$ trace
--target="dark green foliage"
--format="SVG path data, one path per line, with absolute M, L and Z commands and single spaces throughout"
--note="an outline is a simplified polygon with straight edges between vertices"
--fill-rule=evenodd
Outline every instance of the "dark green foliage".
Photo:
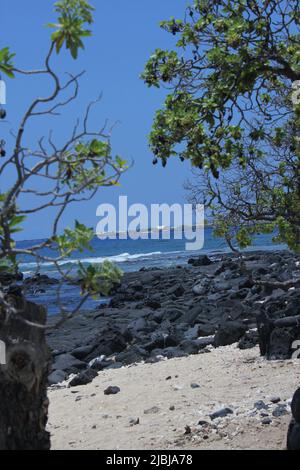
M 279 229 L 279 239 L 295 249 L 300 248 L 300 182 L 299 178 L 300 162 L 299 126 L 300 122 L 300 101 L 296 91 L 297 83 L 300 78 L 300 5 L 298 0 L 233 0 L 197 0 L 187 10 L 183 20 L 162 21 L 161 27 L 177 38 L 176 47 L 173 51 L 157 49 L 146 65 L 142 78 L 148 86 L 160 87 L 166 85 L 171 91 L 166 98 L 163 108 L 157 111 L 150 137 L 150 146 L 156 158 L 161 160 L 164 166 L 170 157 L 179 157 L 183 160 L 190 160 L 193 167 L 199 170 L 206 185 L 206 199 L 218 226 L 218 233 L 227 234 L 231 227 L 235 233 L 242 224 L 237 237 L 239 244 L 243 247 L 249 244 L 254 234 Z M 244 202 L 243 207 L 234 207 L 228 190 L 232 191 L 233 185 L 237 200 L 241 197 Z M 247 171 L 251 180 L 255 187 L 247 185 Z M 260 181 L 260 171 L 264 172 L 265 185 Z

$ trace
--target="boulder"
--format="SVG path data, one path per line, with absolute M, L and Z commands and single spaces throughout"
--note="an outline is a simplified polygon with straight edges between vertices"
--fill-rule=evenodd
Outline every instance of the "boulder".
M 145 359 L 149 355 L 147 351 L 146 352 L 144 348 L 138 346 L 134 346 L 127 350 L 122 352 L 116 355 L 116 361 L 121 363 L 125 365 L 128 365 L 134 363 L 140 362 Z
M 163 313 L 163 318 L 168 320 L 173 323 L 180 319 L 181 322 L 181 318 L 184 313 L 185 312 L 181 309 L 174 307 L 172 308 L 167 308 Z
M 118 353 L 122 351 L 126 348 L 127 344 L 124 337 L 119 329 L 109 327 L 102 330 L 93 340 L 93 349 L 91 353 L 86 356 L 85 360 L 90 361 L 93 359 L 102 355 L 110 356 L 113 354 Z
M 57 355 L 53 364 L 53 370 L 56 371 L 58 370 L 66 372 L 67 374 L 76 373 L 78 372 L 78 370 L 84 369 L 88 366 L 87 365 L 86 363 L 75 358 L 75 357 L 68 353 L 65 354 Z
M 173 294 L 175 297 L 179 297 L 183 295 L 185 291 L 185 290 L 182 285 L 176 285 L 168 289 L 167 294 L 172 296 Z
M 198 339 L 194 340 L 185 340 L 180 343 L 180 348 L 184 353 L 189 355 L 196 354 L 198 353 L 200 349 L 205 347 L 208 344 L 202 345 L 200 344 L 198 340 Z
M 234 343 L 240 340 L 242 336 L 247 332 L 247 328 L 242 322 L 236 321 L 228 321 L 220 325 L 216 333 L 214 341 L 214 346 L 217 347 L 229 345 Z
M 59 284 L 59 280 L 54 278 L 50 278 L 50 277 L 44 274 L 38 274 L 40 273 L 36 274 L 36 275 L 25 279 L 24 282 L 25 285 L 54 285 Z
M 212 281 L 210 278 L 206 277 L 204 277 L 204 278 L 197 282 L 192 289 L 193 294 L 197 296 L 206 295 L 209 290 L 212 283 Z
M 198 338 L 199 336 L 199 326 L 198 324 L 193 327 L 190 327 L 184 334 L 184 338 L 188 340 L 193 340 Z
M 254 403 L 254 408 L 259 411 L 266 410 L 266 412 L 269 408 L 269 405 L 268 405 L 262 400 L 260 400 Z
M 195 267 L 206 266 L 207 266 L 213 263 L 207 255 L 202 255 L 196 258 L 190 258 L 187 263 Z
M 113 360 L 109 360 L 105 357 L 107 356 L 102 355 L 102 356 L 96 358 L 90 361 L 88 365 L 89 367 L 90 368 L 97 371 L 100 371 L 108 367 L 114 363 L 114 361 Z
M 211 420 L 213 420 L 219 418 L 223 418 L 233 414 L 233 412 L 230 408 L 226 407 L 222 408 L 221 409 L 214 412 L 209 415 Z
M 134 320 L 128 324 L 128 329 L 132 331 L 134 336 L 138 331 L 139 332 L 147 330 L 148 326 L 148 323 L 146 319 L 142 317 L 135 320 Z
M 71 353 L 76 359 L 83 360 L 91 353 L 94 347 L 90 345 L 88 346 L 84 346 L 73 349 Z
M 207 322 L 208 323 L 202 323 L 198 325 L 198 335 L 201 337 L 210 336 L 215 334 L 216 330 L 216 325 L 212 324 Z
M 78 386 L 85 385 L 92 382 L 94 378 L 98 375 L 96 371 L 92 369 L 88 369 L 88 370 L 83 371 L 78 374 L 74 377 L 73 377 L 69 383 L 69 387 L 73 387 Z
M 214 344 L 214 341 L 215 335 L 209 335 L 211 336 L 200 337 L 193 341 L 198 345 L 199 350 L 202 349 L 206 348 L 206 347 Z
M 288 414 L 288 411 L 286 405 L 282 404 L 279 404 L 273 411 L 272 415 L 275 417 L 280 417 Z
M 240 270 L 240 266 L 239 263 L 230 259 L 226 259 L 228 260 L 223 261 L 221 265 L 215 272 L 215 276 L 219 276 L 219 275 L 228 271 L 230 272 L 230 275 L 232 275 L 232 271 L 238 271 Z
M 185 323 L 192 326 L 196 323 L 197 319 L 201 314 L 202 313 L 202 309 L 201 306 L 196 306 L 192 308 L 183 315 L 182 316 L 180 320 L 183 323 Z
M 177 337 L 173 335 L 165 334 L 158 334 L 149 342 L 144 344 L 143 346 L 146 351 L 150 352 L 154 349 L 170 347 L 177 346 L 179 342 Z
M 61 370 L 54 370 L 48 377 L 48 382 L 50 386 L 52 385 L 56 385 L 64 381 L 67 377 L 67 373 Z
M 120 392 L 120 388 L 117 386 L 111 386 L 107 387 L 104 391 L 104 395 L 114 395 L 119 393 Z

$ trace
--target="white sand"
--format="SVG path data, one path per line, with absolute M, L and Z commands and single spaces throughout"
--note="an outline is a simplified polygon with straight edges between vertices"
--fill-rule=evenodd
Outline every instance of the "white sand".
M 73 388 L 49 389 L 50 405 L 49 428 L 52 436 L 52 448 L 57 449 L 100 449 L 104 450 L 145 449 L 283 449 L 285 445 L 287 428 L 290 416 L 272 418 L 272 411 L 276 405 L 272 405 L 271 412 L 272 423 L 268 425 L 261 424 L 260 411 L 254 416 L 250 416 L 254 403 L 259 400 L 269 401 L 270 397 L 279 396 L 284 401 L 290 399 L 300 383 L 300 360 L 278 361 L 267 361 L 260 357 L 258 348 L 242 351 L 233 346 L 219 348 L 207 354 L 202 354 L 160 362 L 154 365 L 142 364 L 119 369 L 100 372 L 98 377 L 89 385 Z M 197 423 L 201 419 L 211 422 L 207 415 L 224 405 L 234 409 L 234 415 L 213 422 L 217 429 L 211 426 L 201 431 Z M 105 396 L 103 392 L 109 385 L 119 386 L 121 390 L 117 395 Z M 145 414 L 144 411 L 154 407 L 160 408 L 156 413 Z M 129 425 L 130 418 L 139 418 L 140 423 L 136 425 Z M 191 426 L 191 434 L 185 435 L 185 425 Z M 199 384 L 200 388 L 191 389 L 191 383 Z M 172 404 L 175 408 L 172 412 L 169 408 Z M 169 380 L 165 379 L 169 376 L 173 377 Z

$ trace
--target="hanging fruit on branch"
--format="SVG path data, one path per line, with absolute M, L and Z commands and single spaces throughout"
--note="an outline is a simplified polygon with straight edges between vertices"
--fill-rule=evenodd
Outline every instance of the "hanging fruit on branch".
M 1 140 L 0 143 L 0 155 L 1 157 L 5 157 L 6 156 L 6 152 L 4 147 L 5 147 L 6 142 L 3 140 Z

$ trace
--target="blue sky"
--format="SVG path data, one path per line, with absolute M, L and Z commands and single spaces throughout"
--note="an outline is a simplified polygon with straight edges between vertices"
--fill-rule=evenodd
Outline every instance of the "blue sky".
M 147 138 L 155 111 L 161 106 L 165 92 L 147 88 L 139 78 L 147 59 L 156 47 L 167 48 L 173 46 L 173 37 L 158 28 L 159 21 L 173 16 L 182 17 L 185 7 L 190 2 L 182 0 L 93 0 L 92 4 L 96 7 L 93 37 L 86 40 L 86 50 L 80 52 L 78 61 L 72 61 L 67 54 L 63 53 L 54 61 L 55 67 L 60 73 L 87 71 L 81 82 L 80 94 L 76 103 L 65 110 L 62 118 L 48 118 L 36 119 L 31 124 L 26 135 L 26 141 L 31 147 L 41 135 L 47 135 L 50 129 L 54 130 L 56 139 L 60 141 L 69 135 L 77 115 L 82 117 L 85 104 L 103 92 L 103 99 L 92 115 L 92 123 L 99 127 L 107 117 L 111 122 L 120 121 L 113 133 L 112 143 L 114 152 L 134 161 L 134 166 L 122 179 L 120 188 L 101 189 L 94 200 L 73 206 L 67 211 L 63 221 L 64 225 L 72 226 L 75 217 L 89 226 L 95 227 L 97 223 L 96 208 L 100 203 L 117 203 L 119 195 L 127 195 L 130 203 L 140 202 L 146 204 L 184 202 L 185 194 L 183 183 L 190 174 L 190 166 L 174 159 L 169 162 L 166 168 L 152 165 L 152 155 L 148 148 Z M 39 68 L 49 45 L 50 30 L 44 25 L 54 20 L 53 9 L 54 0 L 1 0 L 1 47 L 8 46 L 16 53 L 15 64 L 20 68 Z M 50 83 L 47 79 L 19 77 L 7 81 L 7 110 L 9 123 L 3 124 L 2 128 L 9 142 L 8 131 L 16 128 L 26 107 L 34 97 L 48 92 Z M 25 222 L 25 230 L 19 238 L 38 238 L 47 236 L 50 228 L 51 211 L 46 211 Z M 11 184 L 13 175 L 11 173 L 0 186 Z M 23 203 L 30 207 L 31 199 L 27 198 Z

